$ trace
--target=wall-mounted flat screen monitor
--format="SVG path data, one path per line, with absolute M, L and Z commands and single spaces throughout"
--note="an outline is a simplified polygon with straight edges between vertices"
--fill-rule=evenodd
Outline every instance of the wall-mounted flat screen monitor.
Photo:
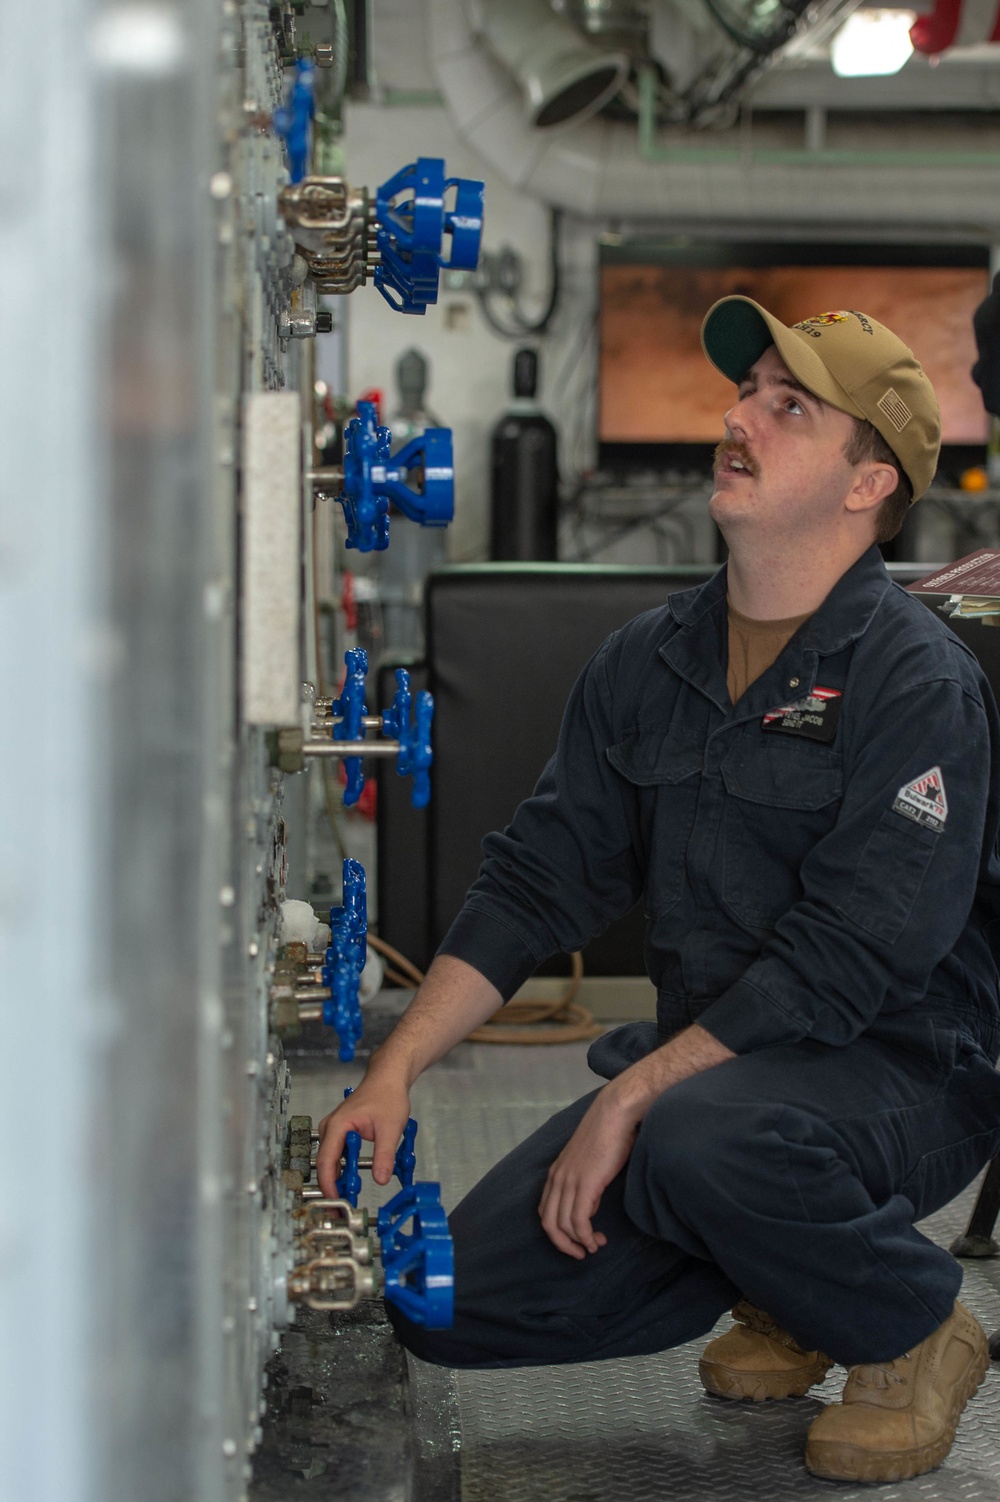
M 719 441 L 723 414 L 732 403 L 734 387 L 710 366 L 699 344 L 702 317 L 719 297 L 734 293 L 748 295 L 788 324 L 831 309 L 859 309 L 889 326 L 914 350 L 933 382 L 942 408 L 944 444 L 984 445 L 989 421 L 969 370 L 976 358 L 972 314 L 989 289 L 988 252 L 985 246 L 673 245 L 649 240 L 601 248 L 600 291 L 599 434 L 601 445 L 701 444 Z

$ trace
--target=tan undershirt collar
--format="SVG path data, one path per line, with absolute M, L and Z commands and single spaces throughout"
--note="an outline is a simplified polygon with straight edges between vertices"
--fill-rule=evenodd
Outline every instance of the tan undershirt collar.
M 728 620 L 728 645 L 727 686 L 731 701 L 735 704 L 747 690 L 777 659 L 799 627 L 809 620 L 814 611 L 795 617 L 776 620 L 757 620 L 743 615 L 727 602 Z

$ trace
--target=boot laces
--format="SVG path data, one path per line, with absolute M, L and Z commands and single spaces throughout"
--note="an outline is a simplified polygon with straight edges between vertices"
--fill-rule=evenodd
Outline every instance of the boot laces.
M 907 1353 L 890 1361 L 865 1363 L 852 1368 L 850 1375 L 854 1387 L 879 1391 L 884 1391 L 894 1386 L 903 1384 L 908 1380 L 909 1372 L 899 1370 L 901 1364 L 911 1361 L 910 1354 Z
M 740 1301 L 732 1311 L 734 1317 L 748 1328 L 767 1337 L 799 1354 L 806 1354 L 804 1350 L 787 1331 L 783 1329 L 764 1311 L 746 1301 Z

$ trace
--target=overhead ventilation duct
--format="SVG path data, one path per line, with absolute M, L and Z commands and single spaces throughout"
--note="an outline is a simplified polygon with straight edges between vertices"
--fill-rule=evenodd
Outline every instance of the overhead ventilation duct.
M 500 60 L 488 29 L 473 30 L 462 0 L 429 0 L 430 51 L 438 84 L 457 130 L 498 174 L 516 189 L 582 218 L 637 218 L 720 224 L 856 223 L 866 209 L 881 228 L 920 222 L 922 209 L 932 204 L 935 223 L 976 223 L 986 235 L 1000 218 L 996 190 L 996 156 L 968 154 L 966 161 L 922 159 L 915 153 L 887 153 L 877 162 L 862 152 L 781 151 L 773 161 L 738 147 L 659 146 L 655 141 L 641 142 L 635 123 L 590 118 L 554 132 L 532 128 L 524 107 L 523 86 Z M 527 7 L 536 18 L 541 7 Z
M 601 108 L 618 91 L 629 75 L 628 53 L 606 50 L 592 44 L 567 20 L 554 12 L 548 0 L 482 0 L 483 33 L 491 49 L 521 85 L 529 124 L 542 130 L 584 120 Z
M 620 48 L 633 56 L 643 56 L 647 50 L 650 19 L 648 0 L 553 0 L 553 9 L 562 11 L 570 17 L 579 29 L 608 48 Z

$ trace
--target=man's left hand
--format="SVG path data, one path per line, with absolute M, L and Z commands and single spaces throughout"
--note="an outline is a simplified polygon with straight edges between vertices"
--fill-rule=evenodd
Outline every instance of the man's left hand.
M 733 1059 L 735 1054 L 699 1025 L 694 1024 L 625 1070 L 599 1092 L 563 1150 L 550 1168 L 538 1211 L 546 1234 L 558 1249 L 580 1261 L 606 1244 L 606 1237 L 591 1226 L 605 1189 L 626 1165 L 643 1118 L 658 1095 L 683 1080 Z
M 635 1113 L 622 1104 L 618 1092 L 609 1084 L 597 1095 L 571 1138 L 550 1168 L 538 1210 L 544 1230 L 557 1249 L 579 1260 L 607 1243 L 604 1234 L 593 1229 L 592 1222 L 605 1188 L 626 1165 L 640 1125 Z

